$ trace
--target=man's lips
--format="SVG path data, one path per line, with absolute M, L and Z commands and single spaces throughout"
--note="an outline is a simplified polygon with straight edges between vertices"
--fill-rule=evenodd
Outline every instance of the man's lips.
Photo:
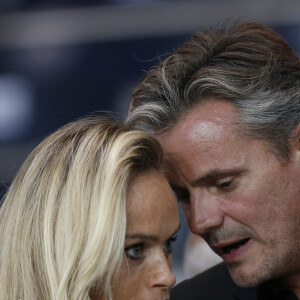
M 218 242 L 217 244 L 211 244 L 210 246 L 215 253 L 222 257 L 227 254 L 230 253 L 231 253 L 238 249 L 247 243 L 250 239 L 251 238 L 240 238 L 240 239 L 229 241 Z

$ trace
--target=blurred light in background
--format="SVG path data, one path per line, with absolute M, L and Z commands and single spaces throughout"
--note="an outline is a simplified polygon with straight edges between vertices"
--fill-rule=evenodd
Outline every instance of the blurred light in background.
M 32 92 L 28 83 L 24 79 L 13 75 L 9 76 L 0 76 L 0 142 L 5 142 L 12 141 L 21 137 L 29 132 L 31 128 L 32 122 L 34 115 L 34 108 L 32 96 Z

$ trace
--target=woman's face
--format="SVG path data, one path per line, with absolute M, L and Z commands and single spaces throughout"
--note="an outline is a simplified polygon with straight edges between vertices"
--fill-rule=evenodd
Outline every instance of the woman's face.
M 176 279 L 171 270 L 172 260 L 172 244 L 176 239 L 176 234 L 180 225 L 176 201 L 172 191 L 165 178 L 157 171 L 152 171 L 147 173 L 143 173 L 135 177 L 131 182 L 129 186 L 127 198 L 127 221 L 126 236 L 124 249 L 124 260 L 118 277 L 112 288 L 113 294 L 113 300 L 164 300 L 169 299 L 169 293 L 170 289 L 175 283 Z M 92 300 L 100 300 L 102 297 L 91 297 Z

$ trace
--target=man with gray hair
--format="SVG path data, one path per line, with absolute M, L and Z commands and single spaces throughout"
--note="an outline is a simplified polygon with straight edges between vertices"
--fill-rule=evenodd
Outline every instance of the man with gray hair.
M 171 299 L 211 299 L 215 300 L 238 299 L 300 299 L 300 61 L 283 39 L 270 28 L 255 22 L 243 22 L 224 30 L 208 30 L 197 33 L 159 65 L 147 73 L 133 92 L 127 123 L 141 129 L 153 132 L 161 142 L 165 153 L 166 172 L 170 183 L 179 200 L 191 231 L 204 239 L 225 262 L 176 286 L 171 295 Z

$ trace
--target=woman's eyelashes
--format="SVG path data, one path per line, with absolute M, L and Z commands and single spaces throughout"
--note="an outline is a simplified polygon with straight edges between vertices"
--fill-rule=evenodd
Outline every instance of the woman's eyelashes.
M 129 259 L 134 261 L 139 260 L 144 258 L 146 249 L 147 250 L 154 246 L 152 245 L 148 245 L 148 246 L 143 242 L 139 243 L 137 243 L 129 246 L 124 249 L 125 254 Z M 176 241 L 177 239 L 177 235 L 175 235 L 170 238 L 164 242 L 163 246 L 163 250 L 165 254 L 166 258 L 167 257 L 171 254 L 173 249 L 173 245 Z
M 166 256 L 170 256 L 168 255 L 171 254 L 173 250 L 173 245 L 177 240 L 177 235 L 175 235 L 173 236 L 164 243 L 164 251 Z

